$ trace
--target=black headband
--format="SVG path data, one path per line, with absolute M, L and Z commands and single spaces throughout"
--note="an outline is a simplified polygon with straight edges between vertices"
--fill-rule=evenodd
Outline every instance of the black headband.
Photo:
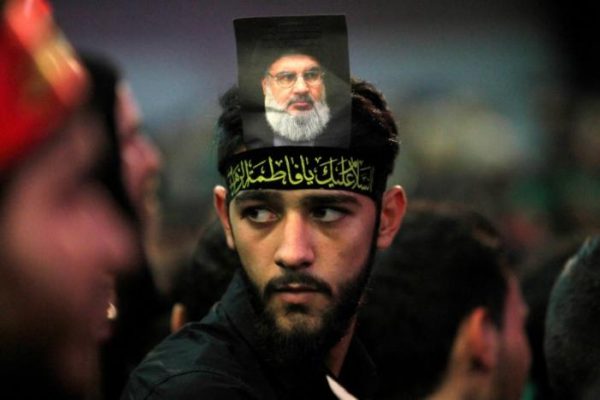
M 316 147 L 292 147 L 283 147 L 262 148 L 239 153 L 227 160 L 225 167 L 225 178 L 230 197 L 234 197 L 240 190 L 255 189 L 276 189 L 281 190 L 314 189 L 347 190 L 378 199 L 385 189 L 386 178 L 377 162 L 377 158 L 370 154 L 357 152 L 351 152 L 347 149 Z
M 234 20 L 237 45 L 239 98 L 241 109 L 244 151 L 225 159 L 225 176 L 230 198 L 242 190 L 259 189 L 291 190 L 296 189 L 322 189 L 345 190 L 367 195 L 377 201 L 385 189 L 386 171 L 378 165 L 377 158 L 363 150 L 352 148 L 351 93 L 346 22 L 344 15 L 314 16 L 251 18 Z M 280 117 L 292 122 L 292 131 L 277 124 Z M 297 85 L 311 86 L 298 101 L 292 97 L 302 90 Z M 304 122 L 310 117 L 322 124 L 316 129 Z M 315 69 L 326 72 L 321 76 L 302 75 Z M 279 70 L 265 76 L 265 71 L 276 62 Z M 303 104 L 294 109 L 295 100 Z

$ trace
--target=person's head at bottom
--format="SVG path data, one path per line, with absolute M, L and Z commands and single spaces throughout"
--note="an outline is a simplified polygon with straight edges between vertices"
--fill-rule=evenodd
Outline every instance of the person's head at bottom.
M 600 310 L 600 298 L 598 289 L 600 285 L 600 236 L 596 235 L 587 239 L 575 255 L 570 258 L 555 283 L 550 296 L 546 318 L 544 350 L 547 364 L 548 376 L 553 398 L 559 399 L 588 400 L 600 398 L 600 352 L 598 351 L 600 322 L 598 317 Z
M 1 126 L 3 147 L 0 157 L 0 328 L 0 366 L 9 392 L 15 390 L 25 399 L 38 394 L 48 398 L 59 398 L 64 395 L 83 396 L 96 382 L 99 344 L 110 335 L 107 311 L 109 298 L 116 274 L 132 265 L 136 252 L 135 236 L 131 224 L 114 200 L 113 195 L 99 176 L 106 162 L 104 126 L 98 116 L 88 110 L 83 102 L 87 85 L 85 74 L 52 23 L 46 3 L 10 1 L 1 3 L 4 18 L 13 18 L 10 24 L 4 19 L 0 25 L 0 56 L 3 66 L 11 74 L 3 74 L 0 99 L 6 123 Z M 32 55 L 14 39 L 26 26 L 42 26 L 44 50 L 52 53 L 56 62 L 46 66 L 53 71 L 23 68 L 23 64 L 33 66 Z M 27 98 L 30 88 L 22 75 L 23 70 L 30 71 L 44 97 L 41 103 L 20 103 L 18 99 Z
M 391 247 L 379 260 L 375 268 L 368 298 L 359 320 L 367 344 L 382 376 L 379 398 L 388 399 L 400 398 L 421 399 L 520 399 L 528 373 L 530 354 L 524 327 L 527 309 L 523 300 L 515 272 L 504 251 L 502 239 L 491 223 L 479 213 L 452 205 L 415 202 L 407 213 L 402 228 Z
M 215 206 L 225 231 L 228 245 L 239 254 L 246 283 L 250 289 L 253 305 L 259 316 L 256 325 L 264 343 L 271 348 L 273 356 L 282 364 L 317 361 L 325 364 L 334 375 L 339 372 L 354 329 L 355 316 L 369 275 L 375 250 L 388 246 L 399 228 L 405 207 L 405 194 L 398 185 L 371 196 L 341 189 L 249 189 L 233 194 L 219 185 L 214 190 Z M 380 156 L 383 176 L 387 177 L 392 170 L 398 147 L 396 125 L 380 93 L 370 84 L 356 80 L 352 84 L 352 147 L 374 151 Z M 219 167 L 225 177 L 224 162 L 233 155 L 244 151 L 235 89 L 222 98 L 224 111 L 219 121 Z

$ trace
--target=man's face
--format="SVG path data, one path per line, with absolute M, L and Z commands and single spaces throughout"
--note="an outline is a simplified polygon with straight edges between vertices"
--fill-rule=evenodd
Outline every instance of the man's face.
M 266 311 L 274 322 L 280 334 L 302 333 L 317 336 L 323 331 L 325 322 L 348 297 L 348 292 L 361 285 L 370 258 L 376 222 L 376 208 L 374 202 L 366 196 L 344 191 L 322 190 L 248 190 L 240 193 L 231 201 L 229 212 L 231 231 L 228 238 L 230 244 L 234 243 L 248 277 L 256 289 Z M 362 291 L 362 285 L 358 290 L 359 296 Z
M 508 289 L 505 304 L 503 327 L 500 333 L 499 369 L 496 375 L 495 384 L 497 399 L 514 400 L 520 399 L 528 374 L 531 361 L 531 355 L 525 329 L 527 307 L 523 299 L 517 279 L 513 274 L 509 274 L 508 281 Z
M 158 176 L 161 166 L 161 156 L 159 151 L 153 143 L 142 133 L 140 125 L 140 113 L 132 93 L 125 83 L 118 85 L 116 113 L 118 135 L 120 143 L 125 187 L 142 222 L 146 226 L 157 211 L 158 205 L 157 194 Z
M 1 290 L 0 301 L 8 303 L 1 320 L 3 333 L 16 338 L 24 346 L 30 346 L 44 353 L 64 384 L 79 391 L 94 379 L 99 343 L 110 335 L 110 327 L 107 315 L 108 300 L 114 284 L 115 275 L 135 262 L 136 248 L 134 232 L 122 215 L 106 189 L 97 180 L 95 171 L 105 145 L 100 123 L 92 115 L 80 114 L 73 119 L 63 132 L 21 165 L 9 182 L 1 210 L 0 239 L 2 246 Z
M 281 56 L 270 66 L 268 73 L 263 79 L 262 83 L 264 95 L 269 91 L 277 104 L 284 108 L 287 113 L 293 115 L 298 115 L 306 112 L 312 110 L 315 102 L 321 102 L 324 98 L 324 85 L 322 79 L 312 80 L 314 74 L 320 72 L 321 68 L 318 62 L 313 58 L 309 56 L 300 54 Z M 294 79 L 295 75 L 295 82 L 291 83 Z

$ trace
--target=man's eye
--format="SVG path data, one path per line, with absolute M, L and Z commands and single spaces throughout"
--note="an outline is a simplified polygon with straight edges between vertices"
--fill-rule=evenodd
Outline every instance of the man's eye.
M 312 70 L 305 72 L 303 75 L 304 80 L 309 82 L 313 82 L 319 79 L 320 75 L 320 71 L 315 70 Z
M 345 211 L 337 209 L 331 208 L 319 208 L 312 212 L 314 218 L 322 222 L 332 222 L 336 221 L 340 219 L 347 214 Z
M 289 84 L 294 82 L 296 78 L 296 74 L 292 73 L 281 73 L 277 74 L 277 80 L 281 83 L 285 84 Z
M 260 223 L 266 223 L 275 221 L 277 218 L 277 214 L 270 210 L 265 208 L 249 208 L 243 211 L 243 217 L 248 219 L 253 222 Z
M 306 72 L 304 75 L 304 79 L 308 81 L 312 81 L 316 79 L 317 75 L 313 72 Z

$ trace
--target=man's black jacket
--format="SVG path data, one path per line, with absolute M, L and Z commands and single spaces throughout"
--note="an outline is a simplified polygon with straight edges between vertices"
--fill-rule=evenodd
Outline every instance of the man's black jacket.
M 121 400 L 164 399 L 174 400 L 203 399 L 254 399 L 258 400 L 281 399 L 335 399 L 326 380 L 327 370 L 323 367 L 307 370 L 291 365 L 287 368 L 277 367 L 269 362 L 270 356 L 259 346 L 253 322 L 256 314 L 250 304 L 246 287 L 242 278 L 238 272 L 222 299 L 202 321 L 188 324 L 159 344 L 133 372 L 122 396 Z M 375 375 L 372 363 L 362 346 L 357 340 L 353 339 L 338 382 L 359 399 L 371 398 L 374 390 Z

